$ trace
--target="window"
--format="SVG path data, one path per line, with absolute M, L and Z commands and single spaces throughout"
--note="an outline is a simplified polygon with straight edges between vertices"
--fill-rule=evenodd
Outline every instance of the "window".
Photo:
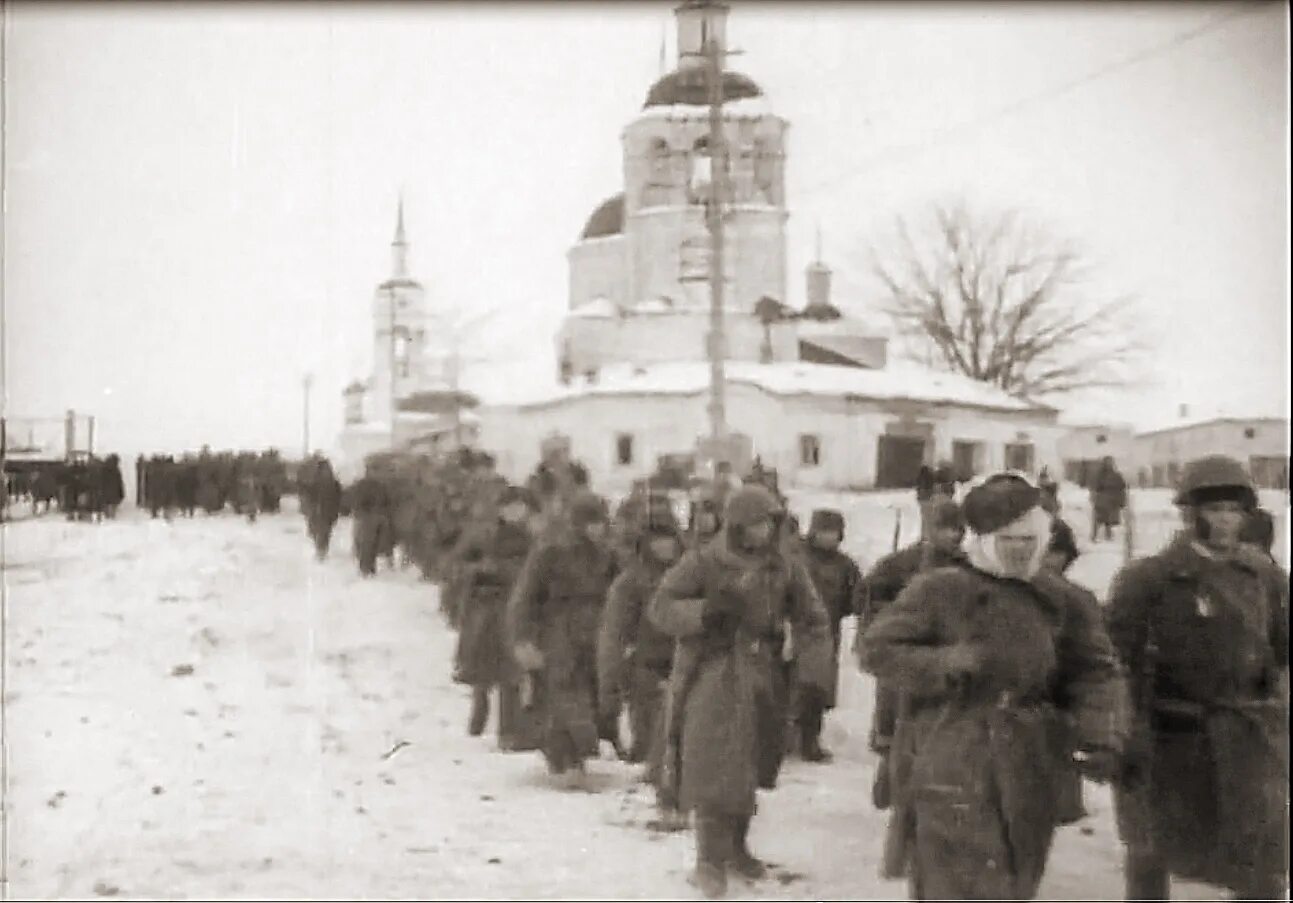
M 821 459 L 821 447 L 820 438 L 813 434 L 802 434 L 799 438 L 801 467 L 815 467 L 820 465 Z
M 1096 436 L 1096 444 L 1106 444 L 1108 440 L 1107 439 L 1107 435 L 1102 433 Z
M 1244 429 L 1244 439 L 1251 439 L 1255 438 L 1256 434 L 1256 429 L 1252 427 L 1248 427 Z
M 622 467 L 632 465 L 634 458 L 634 437 L 630 434 L 618 434 L 615 440 L 615 452 L 617 465 Z
M 1005 466 L 1007 470 L 1013 470 L 1031 474 L 1034 466 L 1034 448 L 1032 444 L 1026 443 L 1007 443 L 1005 447 Z

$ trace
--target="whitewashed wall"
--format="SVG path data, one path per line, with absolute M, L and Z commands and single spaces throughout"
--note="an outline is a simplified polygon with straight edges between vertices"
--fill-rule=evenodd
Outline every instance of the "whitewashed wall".
M 697 437 L 708 433 L 705 392 L 688 395 L 616 396 L 590 395 L 527 408 L 482 408 L 481 445 L 498 455 L 500 470 L 515 480 L 528 475 L 537 463 L 540 440 L 556 431 L 570 437 L 573 454 L 589 466 L 595 486 L 606 491 L 623 491 L 634 479 L 650 474 L 659 455 L 693 451 Z M 787 485 L 827 489 L 869 488 L 875 481 L 877 442 L 888 424 L 910 413 L 910 406 L 886 405 L 872 401 L 813 396 L 777 397 L 744 383 L 731 383 L 727 395 L 728 426 L 749 436 L 765 465 L 776 468 Z M 1010 414 L 944 406 L 923 406 L 917 419 L 933 424 L 934 458 L 950 458 L 954 439 L 985 443 L 985 471 L 1003 467 L 1005 444 L 1026 440 L 1034 445 L 1037 466 L 1047 465 L 1056 473 L 1059 463 L 1057 444 L 1063 429 L 1037 414 Z M 822 454 L 818 466 L 804 466 L 800 459 L 800 434 L 818 435 Z M 633 464 L 619 467 L 615 459 L 615 438 L 623 432 L 634 436 Z

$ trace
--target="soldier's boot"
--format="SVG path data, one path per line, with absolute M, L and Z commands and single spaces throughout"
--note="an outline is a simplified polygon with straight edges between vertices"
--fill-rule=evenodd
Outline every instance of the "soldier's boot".
M 697 860 L 692 882 L 707 899 L 718 899 L 725 896 L 727 889 L 727 867 L 732 842 L 730 819 L 711 813 L 698 813 L 695 826 Z
M 472 702 L 468 726 L 469 736 L 476 737 L 482 734 L 488 720 L 489 710 L 489 686 L 477 685 L 472 687 Z
M 801 758 L 807 762 L 823 763 L 832 761 L 833 755 L 820 745 L 820 737 L 823 725 L 823 709 L 818 705 L 809 704 L 805 706 L 801 714 L 798 726 L 800 731 L 801 741 Z
M 765 863 L 753 856 L 748 847 L 748 834 L 751 820 L 748 815 L 731 818 L 732 845 L 729 863 L 732 870 L 741 877 L 752 881 L 761 879 L 766 876 L 767 868 Z
M 877 763 L 872 789 L 872 801 L 875 808 L 881 811 L 887 810 L 891 804 L 891 789 L 888 755 L 883 753 Z
M 1170 900 L 1170 876 L 1164 864 L 1156 857 L 1137 853 L 1129 850 L 1124 861 L 1126 899 L 1130 901 L 1149 900 L 1165 901 Z

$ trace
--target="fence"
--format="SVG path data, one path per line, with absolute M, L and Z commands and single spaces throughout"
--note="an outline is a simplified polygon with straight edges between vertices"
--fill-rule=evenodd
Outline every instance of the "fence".
M 86 456 L 94 451 L 95 431 L 95 419 L 93 415 L 82 414 L 69 410 L 63 417 L 0 417 L 0 447 L 6 460 L 64 460 Z

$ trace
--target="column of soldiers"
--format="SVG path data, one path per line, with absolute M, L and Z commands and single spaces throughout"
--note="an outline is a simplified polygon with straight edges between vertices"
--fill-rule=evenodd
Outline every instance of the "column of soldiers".
M 187 453 L 178 458 L 172 455 L 139 456 L 135 463 L 137 506 L 149 510 L 152 517 L 195 516 L 199 509 L 210 515 L 228 508 L 254 522 L 259 513 L 275 513 L 280 510 L 282 495 L 290 489 L 286 465 L 275 449 L 258 452 L 245 451 L 213 453 L 204 446 L 198 454 Z
M 757 790 L 773 789 L 787 753 L 812 763 L 831 761 L 821 741 L 824 714 L 834 705 L 843 619 L 859 616 L 854 656 L 878 680 L 870 743 L 878 758 L 872 802 L 890 816 L 882 847 L 882 875 L 907 881 L 911 899 L 1030 899 L 1037 895 L 1056 827 L 1084 818 L 1083 779 L 1114 786 L 1129 899 L 1168 899 L 1170 876 L 1210 882 L 1246 898 L 1280 898 L 1286 883 L 1288 581 L 1270 556 L 1271 530 L 1243 468 L 1229 459 L 1207 458 L 1188 467 L 1177 497 L 1185 527 L 1166 551 L 1128 564 L 1115 581 L 1107 606 L 1066 576 L 1079 551 L 1072 531 L 1060 516 L 1058 490 L 1008 472 L 987 478 L 955 501 L 956 487 L 929 493 L 920 541 L 877 562 L 865 576 L 841 548 L 846 526 L 838 510 L 814 510 L 803 537 L 767 475 L 738 488 L 694 486 L 683 524 L 667 495 L 642 482 L 614 511 L 588 487 L 587 470 L 560 455 L 547 457 L 525 485 L 510 485 L 495 474 L 489 456 L 466 454 L 434 465 L 375 460 L 352 492 L 357 558 L 365 575 L 400 552 L 439 585 L 446 618 L 460 631 L 454 678 L 472 688 L 467 732 L 483 735 L 496 698 L 499 750 L 539 750 L 559 786 L 586 787 L 586 763 L 608 741 L 622 759 L 640 764 L 657 800 L 657 830 L 695 829 L 695 883 L 709 899 L 724 896 L 730 876 L 757 881 L 767 869 L 748 846 Z M 340 490 L 329 470 L 318 485 L 331 485 L 322 520 L 334 523 Z M 620 714 L 626 713 L 631 742 L 620 742 Z
M 42 464 L 26 471 L 6 476 L 5 492 L 9 500 L 30 499 L 33 514 L 47 513 L 55 503 L 68 520 L 98 522 L 114 518 L 124 498 L 124 485 L 118 455 L 111 454 L 103 458 L 92 456 L 72 461 Z

